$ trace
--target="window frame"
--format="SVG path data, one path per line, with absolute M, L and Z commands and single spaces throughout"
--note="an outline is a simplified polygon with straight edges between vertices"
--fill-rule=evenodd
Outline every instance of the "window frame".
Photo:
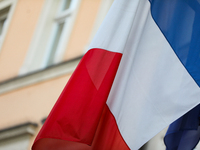
M 72 0 L 74 4 L 73 5 L 72 9 L 69 9 L 71 10 L 65 12 L 65 14 L 59 15 L 59 11 L 62 4 L 58 4 L 64 2 L 64 0 L 57 1 L 53 0 L 46 0 L 43 5 L 42 12 L 39 19 L 31 42 L 24 62 L 19 72 L 19 76 L 29 73 L 44 69 L 48 67 L 48 57 L 49 57 L 53 39 L 54 35 L 55 37 L 56 26 L 56 22 L 64 21 L 65 15 L 69 16 L 70 14 L 69 22 L 66 27 L 63 28 L 63 33 L 57 48 L 58 48 L 55 54 L 54 64 L 59 63 L 62 61 L 64 53 L 65 53 L 74 23 L 78 12 L 81 1 L 82 0 Z M 56 5 L 56 11 L 51 8 L 54 8 L 55 3 Z M 38 58 L 39 56 L 39 60 L 37 60 Z M 45 36 L 45 41 L 44 39 Z
M 12 17 L 14 13 L 15 8 L 18 0 L 0 0 L 0 10 L 2 10 L 8 7 L 10 7 L 7 15 L 6 16 L 7 20 L 6 18 L 6 22 L 3 27 L 2 32 L 0 36 L 0 53 L 2 49 L 2 46 L 4 42 L 9 26 L 12 19 Z
M 42 66 L 44 68 L 49 65 L 48 63 L 52 48 L 54 46 L 53 44 L 55 40 L 59 24 L 64 23 L 61 35 L 60 35 L 58 44 L 56 49 L 55 54 L 53 61 L 53 65 L 54 64 L 61 62 L 64 53 L 66 49 L 69 38 L 70 37 L 73 25 L 74 19 L 73 15 L 74 15 L 76 8 L 78 4 L 79 0 L 71 0 L 71 3 L 68 9 L 64 11 L 62 11 L 62 7 L 64 4 L 65 0 L 61 0 L 61 2 L 56 15 L 54 18 L 53 29 L 51 35 L 50 34 L 50 39 L 47 45 L 46 52 Z M 52 65 L 51 63 L 50 65 Z

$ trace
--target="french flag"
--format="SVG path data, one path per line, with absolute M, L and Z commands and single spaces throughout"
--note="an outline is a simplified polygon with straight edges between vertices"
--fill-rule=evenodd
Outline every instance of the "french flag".
M 163 129 L 192 109 L 200 103 L 200 0 L 115 0 L 95 37 L 91 43 L 87 52 L 83 57 L 60 96 L 39 133 L 32 147 L 33 150 L 130 150 L 138 150 L 145 143 Z M 169 150 L 178 150 L 177 146 L 174 148 L 169 148 Z M 199 114 L 193 116 L 198 118 Z

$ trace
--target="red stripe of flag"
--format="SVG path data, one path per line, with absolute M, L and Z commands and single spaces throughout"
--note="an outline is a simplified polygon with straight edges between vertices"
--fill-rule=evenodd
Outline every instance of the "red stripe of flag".
M 108 51 L 101 49 L 90 49 L 84 56 L 68 82 L 62 93 L 59 98 L 48 117 L 37 137 L 32 148 L 34 150 L 52 149 L 56 148 L 58 150 L 58 148 L 63 149 L 68 149 L 72 150 L 74 145 L 74 149 L 102 149 L 101 147 L 105 146 L 105 149 L 111 149 L 111 147 L 115 147 L 114 145 L 120 146 L 128 148 L 121 136 L 118 129 L 114 118 L 106 105 L 106 101 L 109 93 L 117 71 L 122 55 L 123 54 Z M 113 143 L 113 138 L 117 141 Z

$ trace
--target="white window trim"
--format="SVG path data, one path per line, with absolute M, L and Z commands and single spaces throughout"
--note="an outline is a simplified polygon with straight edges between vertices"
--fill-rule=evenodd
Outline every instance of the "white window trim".
M 58 63 L 63 57 L 63 55 L 66 49 L 67 44 L 69 40 L 69 38 L 71 34 L 72 29 L 76 14 L 78 9 L 76 9 L 76 7 L 80 1 L 78 0 L 72 0 L 70 8 L 59 15 L 58 14 L 60 13 L 57 13 L 57 14 L 54 20 L 55 20 L 52 33 L 50 37 L 51 37 L 47 46 L 45 57 L 42 66 L 42 68 L 44 68 L 48 65 L 48 61 L 51 51 L 52 45 L 53 47 L 53 43 L 57 29 L 57 24 L 58 22 L 63 23 L 61 22 L 66 22 L 63 28 L 63 31 L 60 38 L 59 44 L 58 44 L 54 59 L 54 63 Z M 60 7 L 58 10 L 58 12 L 61 11 L 64 0 L 62 0 Z M 72 17 L 69 17 L 70 16 Z
M 42 37 L 43 32 L 42 32 L 45 27 L 46 22 L 45 21 L 45 20 L 49 14 L 49 9 L 51 8 L 51 4 L 53 0 L 46 0 L 44 3 L 43 9 L 41 13 L 43 15 L 41 15 L 37 24 L 36 29 L 34 32 L 34 34 L 28 50 L 27 53 L 26 57 L 21 69 L 20 68 L 19 75 L 23 75 L 28 73 L 28 72 L 33 70 L 29 70 L 29 68 L 34 60 L 35 54 L 36 53 L 35 50 L 36 50 L 38 45 L 37 43 L 39 43 L 40 39 L 41 35 Z
M 38 44 L 41 39 L 40 37 L 42 36 L 43 32 L 42 32 L 45 27 L 46 22 L 45 21 L 45 20 L 49 14 L 49 10 L 52 6 L 51 5 L 53 1 L 54 0 L 46 0 L 44 4 L 43 12 L 40 14 L 42 14 L 40 17 L 31 43 L 25 60 L 23 65 L 19 72 L 19 75 L 23 75 L 37 70 L 44 69 L 47 65 L 47 60 L 49 55 L 52 42 L 53 38 L 49 40 L 47 44 L 47 48 L 45 50 L 44 60 L 39 67 L 38 65 L 37 68 L 30 69 L 30 67 L 36 56 L 36 50 L 38 46 Z M 61 40 L 59 43 L 58 48 L 55 55 L 55 62 L 59 62 L 63 57 L 63 55 L 65 51 L 70 37 L 74 22 L 78 12 L 81 1 L 82 0 L 71 0 L 77 2 L 75 6 L 75 2 L 73 2 L 74 4 L 72 7 L 72 8 L 76 6 L 76 9 L 73 10 L 73 14 L 72 17 L 69 18 L 70 20 L 66 27 L 63 28 L 63 32 L 65 32 L 60 39 Z M 71 9 L 63 15 L 70 15 L 72 9 Z M 61 19 L 65 16 L 60 16 L 56 18 L 59 20 L 63 20 Z M 50 35 L 50 37 L 53 37 L 52 34 L 55 34 L 55 31 L 51 31 L 53 32 Z M 55 30 L 55 27 L 53 27 L 53 30 Z
M 8 14 L 6 23 L 3 29 L 2 34 L 0 38 L 1 38 L 0 41 L 0 51 L 1 53 L 2 46 L 4 42 L 6 34 L 7 34 L 8 28 L 10 23 L 12 19 L 12 17 L 14 13 L 15 8 L 18 0 L 0 0 L 0 10 L 1 10 L 7 7 L 10 7 L 9 13 Z

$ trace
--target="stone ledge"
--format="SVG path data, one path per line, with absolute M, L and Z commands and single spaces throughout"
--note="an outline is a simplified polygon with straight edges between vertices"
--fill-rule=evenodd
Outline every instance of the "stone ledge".
M 74 59 L 58 64 L 51 66 L 45 69 L 33 72 L 32 73 L 21 76 L 16 77 L 5 81 L 4 82 L 0 82 L 0 94 L 1 94 L 14 90 L 30 85 L 34 84 L 54 78 L 71 73 L 73 72 L 78 64 L 82 57 L 83 56 L 81 56 Z
M 0 141 L 3 140 L 4 140 L 15 137 L 26 134 L 33 135 L 35 134 L 37 126 L 38 126 L 37 124 L 28 122 L 29 123 L 26 123 L 19 125 L 4 129 L 0 130 Z

